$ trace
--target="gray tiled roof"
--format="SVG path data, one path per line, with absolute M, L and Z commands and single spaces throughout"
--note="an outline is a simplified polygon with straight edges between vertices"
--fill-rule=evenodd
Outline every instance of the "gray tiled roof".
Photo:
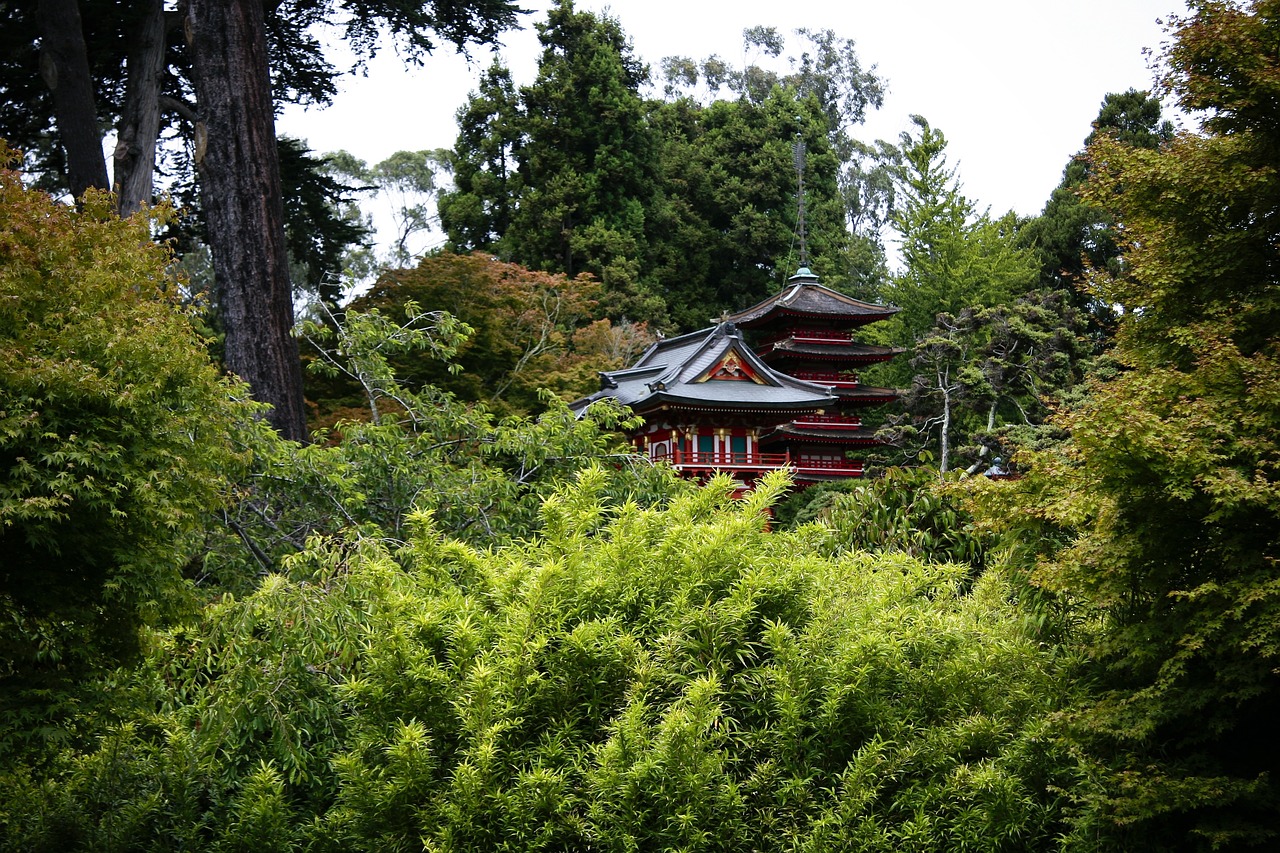
M 744 409 L 781 409 L 799 412 L 815 410 L 836 402 L 831 387 L 797 379 L 772 369 L 747 346 L 734 324 L 722 323 L 714 327 L 654 343 L 631 368 L 601 374 L 602 390 L 571 404 L 577 412 L 599 399 L 611 398 L 636 410 L 644 410 L 659 405 Z M 703 379 L 704 375 L 731 351 L 762 381 Z
M 785 356 L 805 356 L 819 358 L 834 358 L 859 361 L 870 361 L 885 360 L 904 351 L 898 348 L 851 342 L 796 342 L 793 336 L 765 345 L 759 354 L 763 357 L 773 353 L 780 357 Z
M 788 279 L 788 284 L 781 292 L 752 307 L 727 317 L 727 321 L 750 328 L 778 316 L 791 315 L 853 319 L 865 322 L 888 317 L 897 312 L 898 308 L 863 301 L 838 292 L 818 283 L 817 277 L 804 271 Z

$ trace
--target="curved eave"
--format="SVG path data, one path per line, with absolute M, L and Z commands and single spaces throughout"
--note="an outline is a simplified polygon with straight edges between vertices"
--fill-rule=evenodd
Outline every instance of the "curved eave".
M 875 446 L 883 443 L 870 433 L 861 431 L 832 431 L 812 429 L 796 428 L 789 425 L 785 425 L 766 435 L 761 437 L 760 441 L 762 445 L 786 441 L 802 440 L 808 442 L 857 447 Z
M 839 351 L 834 349 L 824 352 L 797 351 L 784 348 L 776 348 L 769 347 L 759 352 L 760 357 L 771 360 L 784 360 L 799 361 L 812 360 L 848 362 L 862 364 L 880 363 L 892 359 L 896 353 L 875 353 Z
M 820 400 L 805 402 L 770 403 L 759 401 L 748 404 L 741 404 L 725 401 L 706 401 L 679 397 L 658 393 L 644 400 L 635 402 L 631 406 L 632 411 L 641 416 L 651 412 L 667 410 L 672 411 L 710 412 L 741 414 L 758 413 L 783 414 L 789 417 L 810 413 L 830 405 L 830 400 Z
M 896 313 L 898 308 L 863 301 L 820 284 L 815 276 L 807 275 L 792 278 L 782 291 L 756 305 L 729 316 L 728 321 L 747 328 L 754 328 L 778 317 L 789 316 L 833 320 L 846 324 L 860 325 L 889 317 Z
M 844 403 L 865 404 L 878 404 L 895 402 L 901 398 L 901 394 L 891 389 L 880 388 L 868 386 L 856 386 L 849 388 L 836 388 L 834 392 L 839 401 Z
M 741 328 L 757 329 L 781 318 L 797 318 L 811 320 L 835 321 L 843 327 L 859 327 L 888 318 L 897 313 L 897 309 L 888 309 L 882 312 L 869 313 L 804 311 L 792 308 L 778 307 L 751 319 L 731 320 Z

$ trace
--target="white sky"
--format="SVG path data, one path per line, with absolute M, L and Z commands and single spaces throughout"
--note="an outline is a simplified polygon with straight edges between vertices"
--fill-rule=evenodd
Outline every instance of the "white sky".
M 1157 51 L 1167 37 L 1156 20 L 1187 11 L 1180 0 L 847 0 L 841 2 L 806 0 L 613 0 L 577 0 L 578 9 L 610 12 L 633 41 L 634 52 L 656 72 L 663 56 L 684 55 L 698 59 L 717 53 L 733 64 L 742 61 L 742 29 L 756 25 L 773 26 L 789 37 L 796 28 L 831 29 L 840 37 L 854 39 L 864 68 L 874 65 L 889 88 L 884 107 L 871 115 L 858 137 L 895 141 L 913 113 L 922 115 L 948 138 L 949 163 L 958 167 L 965 194 L 997 215 L 1011 209 L 1027 216 L 1039 213 L 1071 156 L 1079 150 L 1106 93 L 1152 87 L 1153 75 L 1144 47 Z M 344 149 L 373 164 L 396 151 L 452 147 L 456 137 L 455 114 L 491 60 L 488 49 L 474 50 L 471 64 L 443 46 L 420 69 L 403 64 L 392 50 L 384 50 L 365 77 L 344 78 L 336 103 L 324 109 L 287 108 L 278 121 L 279 132 L 305 139 L 318 153 Z M 524 0 L 523 31 L 507 33 L 500 53 L 519 85 L 533 80 L 539 49 L 533 23 L 545 20 L 548 0 Z

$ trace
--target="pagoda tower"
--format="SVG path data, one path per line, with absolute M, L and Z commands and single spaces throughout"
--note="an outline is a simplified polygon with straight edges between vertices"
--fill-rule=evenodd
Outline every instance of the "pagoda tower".
M 860 343 L 856 335 L 864 325 L 891 317 L 898 309 L 862 301 L 824 286 L 808 268 L 802 266 L 780 293 L 726 319 L 748 332 L 760 359 L 776 370 L 790 376 L 830 387 L 836 401 L 832 406 L 800 416 L 760 436 L 760 446 L 768 452 L 787 456 L 798 484 L 861 476 L 864 464 L 855 451 L 880 443 L 861 420 L 865 409 L 898 400 L 897 391 L 862 384 L 858 372 L 867 365 L 886 361 L 899 353 L 900 349 Z
M 857 375 L 860 367 L 892 358 L 899 350 L 859 343 L 854 336 L 863 325 L 891 316 L 897 309 L 860 301 L 821 285 L 808 268 L 802 268 L 777 295 L 705 329 L 655 343 L 629 368 L 601 373 L 601 390 L 570 405 L 578 413 L 597 400 L 610 398 L 632 409 L 644 423 L 628 436 L 639 454 L 671 464 L 686 477 L 703 479 L 717 472 L 729 473 L 745 491 L 767 470 L 789 467 L 797 484 L 861 476 L 864 463 L 852 453 L 877 442 L 860 417 L 865 408 L 897 400 L 896 391 L 862 385 Z

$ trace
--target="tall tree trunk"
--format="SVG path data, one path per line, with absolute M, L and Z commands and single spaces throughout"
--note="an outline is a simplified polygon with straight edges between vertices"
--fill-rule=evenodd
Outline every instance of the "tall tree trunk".
M 940 454 L 939 470 L 943 475 L 949 471 L 950 439 L 950 431 L 952 416 L 952 385 L 949 378 L 949 370 L 945 370 L 938 373 L 939 385 L 943 399 L 943 411 L 940 432 Z
M 109 188 L 95 98 L 81 18 L 77 0 L 40 0 L 37 7 L 37 18 L 41 36 L 41 75 L 52 92 L 59 139 L 66 154 L 69 188 L 77 200 L 90 187 Z
M 156 149 L 161 117 L 159 96 L 165 64 L 166 30 L 163 0 L 146 0 L 146 10 L 134 35 L 127 59 L 127 88 L 114 155 L 114 179 L 120 216 L 128 216 L 152 200 Z
M 187 23 L 201 123 L 197 125 L 196 157 L 215 273 L 218 305 L 225 328 L 225 360 L 227 367 L 247 381 L 255 397 L 273 407 L 268 419 L 286 438 L 305 440 L 306 432 L 299 350 L 291 331 L 294 320 L 285 241 L 283 205 L 262 4 L 253 0 L 189 0 Z

